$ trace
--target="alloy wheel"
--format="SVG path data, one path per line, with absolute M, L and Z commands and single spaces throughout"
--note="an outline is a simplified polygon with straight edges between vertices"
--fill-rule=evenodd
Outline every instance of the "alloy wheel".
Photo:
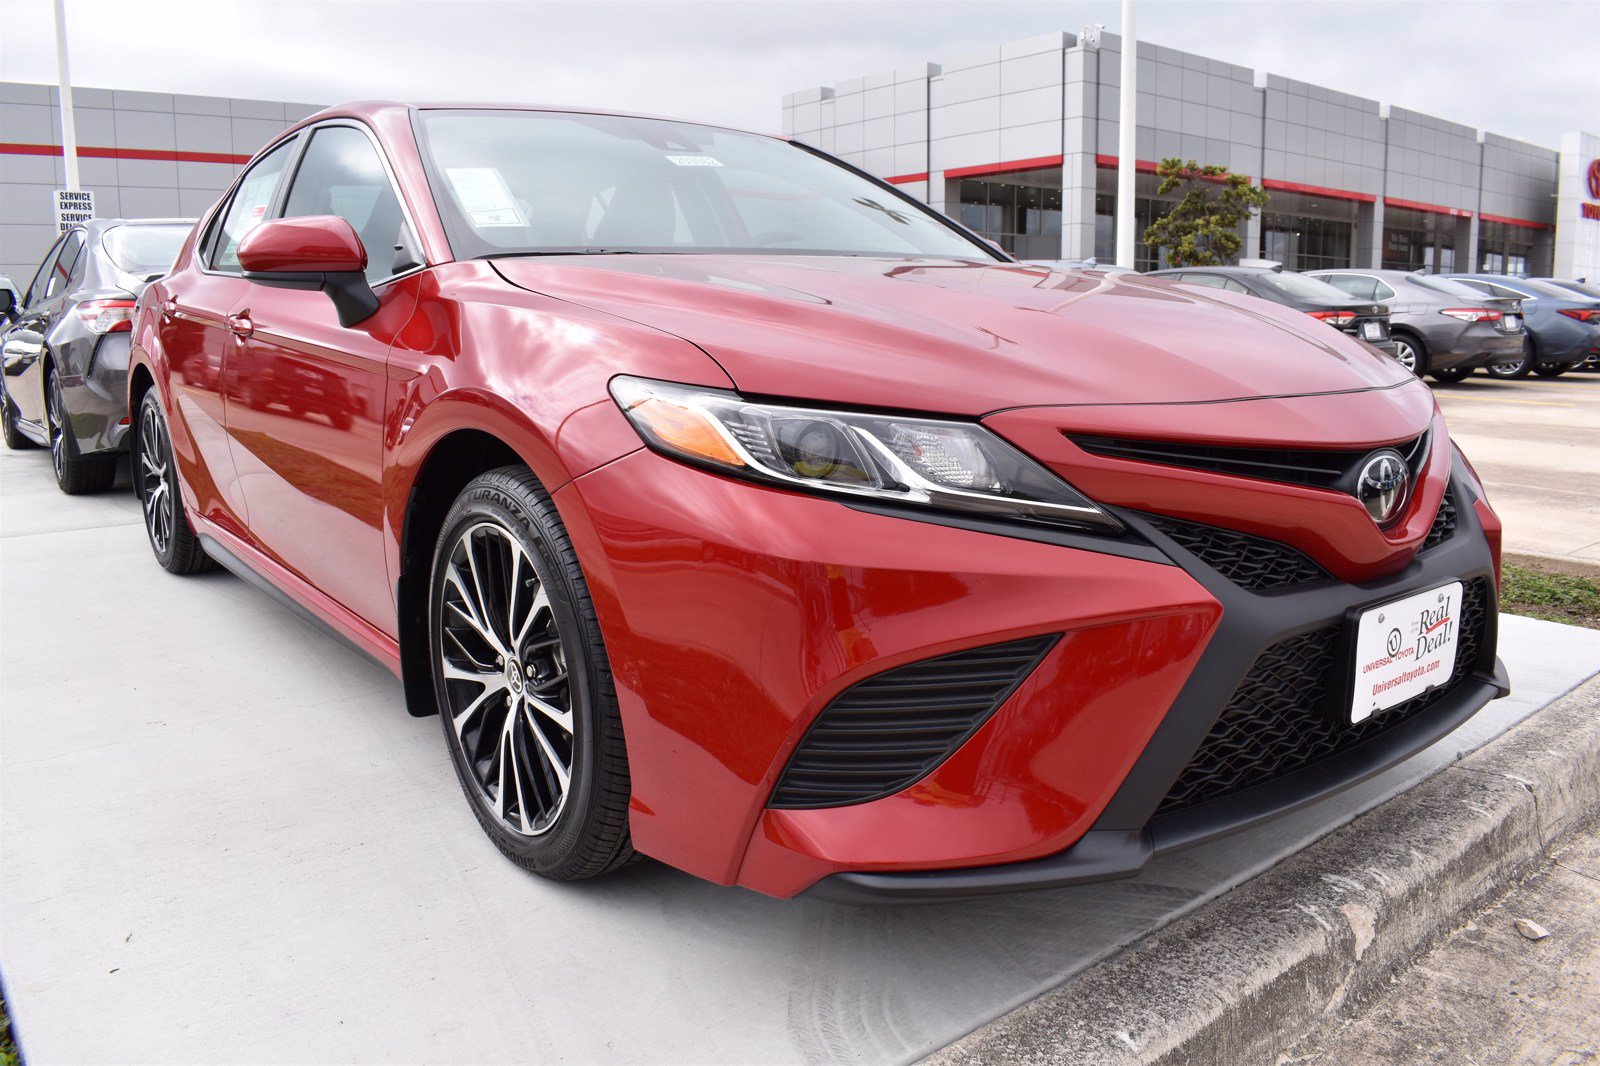
M 459 751 L 480 797 L 504 828 L 527 838 L 546 832 L 560 818 L 569 794 L 576 749 L 576 727 L 566 648 L 546 591 L 523 544 L 511 532 L 495 522 L 482 521 L 465 528 L 450 548 L 441 594 L 441 615 L 435 629 L 434 655 Z
M 1407 341 L 1398 337 L 1394 338 L 1395 349 L 1394 358 L 1406 369 L 1414 374 L 1417 372 L 1417 354 L 1415 348 Z
M 47 410 L 48 434 L 53 471 L 58 483 L 65 481 L 66 445 L 64 426 L 65 421 L 59 383 L 56 373 L 52 369 L 47 390 Z
M 169 438 L 158 408 L 151 404 L 143 408 L 139 430 L 139 469 L 136 474 L 148 533 L 153 547 L 159 556 L 166 556 L 170 547 L 175 518 L 175 502 L 169 477 L 171 454 Z

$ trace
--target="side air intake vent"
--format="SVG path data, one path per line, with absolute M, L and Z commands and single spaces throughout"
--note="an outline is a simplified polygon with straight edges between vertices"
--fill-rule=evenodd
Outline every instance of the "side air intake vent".
M 1454 534 L 1457 522 L 1457 511 L 1453 496 L 1453 489 L 1447 488 L 1428 534 L 1419 550 L 1426 551 L 1439 545 Z
M 1144 515 L 1147 521 L 1182 547 L 1240 587 L 1253 591 L 1285 588 L 1331 578 L 1320 566 L 1295 548 L 1275 541 L 1221 528 L 1154 515 Z
M 875 675 L 842 692 L 819 714 L 792 755 L 773 792 L 768 806 L 783 809 L 834 807 L 864 802 L 899 792 L 932 771 L 974 733 L 1016 689 L 1059 638 L 1050 635 L 979 648 L 914 663 Z

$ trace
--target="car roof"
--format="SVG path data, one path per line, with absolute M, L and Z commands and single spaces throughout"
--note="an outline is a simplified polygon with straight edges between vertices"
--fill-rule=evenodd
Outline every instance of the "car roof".
M 350 102 L 330 107 L 306 117 L 292 127 L 296 129 L 332 118 L 354 118 L 371 122 L 386 116 L 404 116 L 417 111 L 448 110 L 476 110 L 517 111 L 608 116 L 685 123 L 784 140 L 790 139 L 780 134 L 766 133 L 727 125 L 719 122 L 590 107 L 545 105 L 526 103 L 471 101 L 429 101 L 409 102 L 370 100 Z

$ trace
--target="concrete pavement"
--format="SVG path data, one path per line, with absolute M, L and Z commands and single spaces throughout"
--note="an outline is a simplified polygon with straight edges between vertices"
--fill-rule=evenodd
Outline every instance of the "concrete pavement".
M 226 573 L 176 579 L 153 564 L 131 496 L 67 499 L 53 488 L 43 453 L 0 453 L 0 964 L 23 1050 L 31 1062 L 203 1061 L 356 1062 L 875 1062 L 916 1060 L 1266 868 L 1489 739 L 1600 668 L 1600 633 L 1508 618 L 1500 644 L 1517 691 L 1417 758 L 1347 793 L 1250 832 L 1164 858 L 1130 882 L 937 907 L 868 910 L 777 900 L 703 883 L 650 862 L 603 881 L 563 886 L 531 878 L 503 860 L 479 832 L 453 778 L 436 722 L 406 717 L 395 680 Z
M 1506 550 L 1563 556 L 1600 562 L 1600 373 L 1569 373 L 1555 379 L 1494 380 L 1477 373 L 1457 385 L 1435 385 L 1434 391 L 1454 438 L 1487 483 L 1490 499 L 1504 522 Z

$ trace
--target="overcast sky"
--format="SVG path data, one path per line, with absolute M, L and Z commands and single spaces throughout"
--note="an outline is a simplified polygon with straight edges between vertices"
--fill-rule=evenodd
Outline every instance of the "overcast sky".
M 804 0 L 484 2 L 474 0 L 67 0 L 72 70 L 75 84 L 327 104 L 358 98 L 535 101 L 644 111 L 774 131 L 781 125 L 781 94 L 1057 30 L 1075 31 L 1098 20 L 1117 33 L 1120 5 L 1116 0 Z M 1565 129 L 1600 128 L 1600 0 L 1497 2 L 1327 2 L 1323 0 L 1138 0 L 1140 39 L 1339 89 L 1552 147 Z M 48 0 L 0 0 L 0 79 L 55 81 L 51 9 Z

